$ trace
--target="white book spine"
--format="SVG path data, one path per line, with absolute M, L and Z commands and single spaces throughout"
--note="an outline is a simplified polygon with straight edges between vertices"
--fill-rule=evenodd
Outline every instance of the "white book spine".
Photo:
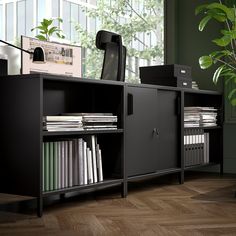
M 207 163 L 209 163 L 210 162 L 209 157 L 210 153 L 209 155 L 209 142 L 210 142 L 209 138 L 209 134 L 208 132 L 206 138 L 207 136 L 207 149 L 206 147 L 207 151 Z
M 98 173 L 98 178 L 99 182 L 103 181 L 103 175 L 102 162 L 102 158 L 101 151 L 98 144 L 97 143 L 96 148 L 97 159 Z
M 99 174 L 99 180 L 102 181 L 103 181 L 103 173 L 102 162 L 102 158 L 101 149 L 99 149 L 99 167 L 100 165 Z
M 97 161 L 96 154 L 95 135 L 92 135 L 91 138 L 92 147 L 90 148 L 92 148 L 91 152 L 92 150 L 92 155 L 93 169 L 94 183 L 98 182 L 97 173 Z
M 73 166 L 72 162 L 73 150 L 73 144 L 72 146 L 73 142 L 72 141 L 68 141 L 68 149 L 69 163 L 68 162 L 69 166 L 69 187 L 72 187 L 73 185 Z
M 84 167 L 83 165 L 84 175 L 84 184 L 88 184 L 88 174 L 87 159 L 87 142 L 84 141 L 83 144 L 83 161 Z
M 73 141 L 73 151 L 74 149 L 73 159 L 74 163 L 73 161 L 73 184 L 74 186 L 78 185 L 78 147 L 77 149 L 78 144 L 78 140 L 76 139 L 74 140 Z
M 61 187 L 64 188 L 65 188 L 65 141 L 62 141 L 61 144 Z
M 207 163 L 207 150 L 206 137 L 206 133 L 202 134 L 204 135 L 204 163 Z
M 53 186 L 54 182 L 54 177 L 53 179 L 54 175 L 53 169 L 54 159 L 54 151 L 53 146 L 54 146 L 53 142 L 49 142 L 49 148 L 50 152 L 49 159 L 50 160 L 49 163 L 49 173 L 50 189 L 48 190 L 52 190 L 50 191 L 54 190 Z
M 54 180 L 53 183 L 53 188 L 56 189 L 57 189 L 58 185 L 58 177 L 57 179 L 58 175 L 58 151 L 57 153 L 58 149 L 58 142 L 53 142 L 54 152 L 53 150 L 54 154 L 54 158 L 53 169 L 53 175 L 54 173 L 53 180 Z
M 87 150 L 87 154 L 88 160 L 87 158 L 88 162 L 88 184 L 94 183 L 93 182 L 93 177 L 92 162 L 92 156 L 91 151 L 88 147 Z
M 56 188 L 60 189 L 61 187 L 61 141 L 59 141 L 58 144 L 57 149 L 58 147 L 58 152 L 57 150 L 58 154 L 58 168 L 57 166 L 58 170 L 58 187 Z
M 78 165 L 79 175 L 79 185 L 83 185 L 84 183 L 84 179 L 82 178 L 84 178 L 83 174 L 84 176 L 83 171 L 83 140 L 81 137 L 78 141 L 78 145 L 79 161 Z
M 44 167 L 45 163 L 45 152 L 44 154 L 45 150 L 45 143 L 43 143 L 42 158 L 42 183 L 43 193 L 45 190 L 45 165 Z
M 63 142 L 65 143 L 65 148 L 64 146 L 65 155 L 64 153 L 65 157 L 64 155 L 65 159 L 65 167 L 64 165 L 65 173 L 65 177 L 64 175 L 65 179 L 65 187 L 68 187 L 69 186 L 68 181 L 68 141 Z

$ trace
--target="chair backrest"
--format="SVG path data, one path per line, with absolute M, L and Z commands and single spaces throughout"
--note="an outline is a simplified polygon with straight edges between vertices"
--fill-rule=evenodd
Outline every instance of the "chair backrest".
M 120 35 L 110 32 L 102 30 L 98 32 L 96 38 L 96 44 L 97 48 L 98 48 L 105 51 L 104 55 L 103 66 L 102 70 L 101 79 L 111 80 L 124 81 L 125 79 L 126 54 L 126 49 L 122 44 L 122 40 Z

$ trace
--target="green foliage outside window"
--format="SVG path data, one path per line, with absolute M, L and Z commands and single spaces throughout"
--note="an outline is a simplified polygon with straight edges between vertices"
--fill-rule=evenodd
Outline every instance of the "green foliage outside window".
M 122 36 L 123 42 L 127 49 L 126 81 L 133 82 L 138 82 L 138 76 L 129 65 L 128 60 L 129 57 L 133 57 L 137 63 L 142 59 L 149 61 L 149 62 L 158 58 L 159 60 L 163 62 L 163 11 L 163 0 L 137 0 L 133 1 L 123 0 L 112 1 L 106 0 L 97 0 L 97 9 L 83 7 L 83 10 L 90 19 L 96 19 L 96 22 L 100 22 L 100 27 L 95 30 L 97 31 L 102 29 L 118 33 Z M 86 56 L 82 59 L 85 69 L 84 77 L 100 78 L 103 59 L 103 52 L 96 48 L 95 43 L 96 32 L 89 32 L 78 23 L 75 27 L 78 33 L 79 43 L 83 48 L 86 48 Z M 151 34 L 155 35 L 155 38 L 159 38 L 159 41 L 152 42 L 151 45 L 145 41 L 145 37 L 149 38 Z M 132 47 L 132 42 L 138 42 L 140 46 L 139 49 Z M 137 9 L 133 6 L 140 7 Z M 130 2 L 133 2 L 132 6 Z

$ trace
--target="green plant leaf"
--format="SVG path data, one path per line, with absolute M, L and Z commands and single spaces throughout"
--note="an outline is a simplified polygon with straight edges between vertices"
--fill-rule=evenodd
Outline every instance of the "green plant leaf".
M 213 61 L 211 57 L 209 56 L 203 56 L 199 58 L 199 64 L 201 68 L 202 69 L 206 69 L 210 67 L 213 63 Z
M 225 85 L 228 85 L 232 78 L 228 77 L 225 79 Z
M 56 33 L 57 37 L 63 39 L 66 37 L 64 35 L 57 32 Z
M 229 9 L 226 5 L 219 3 L 212 3 L 208 5 L 207 8 L 208 9 L 219 9 L 223 11 L 226 15 L 228 19 L 232 22 L 234 22 L 235 14 L 234 15 L 234 10 L 230 8 Z
M 236 92 L 236 88 L 234 89 L 232 89 L 228 95 L 228 99 L 231 100 L 233 96 Z
M 235 84 L 236 82 L 236 74 L 231 70 L 233 69 L 228 69 L 228 73 L 224 73 L 224 72 L 220 74 L 225 77 L 225 85 L 228 85 L 230 81 L 234 80 L 233 81 Z
M 48 34 L 51 35 L 55 32 L 58 31 L 57 27 L 53 26 L 55 27 L 53 27 L 48 30 Z
M 210 19 L 212 19 L 212 17 L 211 16 L 207 16 L 205 17 L 200 21 L 199 26 L 199 31 L 203 31 L 203 30 Z
M 43 26 L 37 26 L 36 29 L 43 30 L 43 31 L 47 30 L 47 28 Z
M 45 34 L 45 31 L 40 31 L 40 34 L 43 35 Z
M 218 82 L 218 78 L 219 78 L 221 73 L 225 66 L 223 65 L 221 65 L 221 66 L 217 68 L 213 76 L 213 82 L 216 84 Z
M 211 9 L 207 11 L 207 15 L 209 15 L 216 20 L 220 22 L 225 22 L 227 18 L 226 14 L 219 9 Z
M 232 40 L 233 39 L 236 39 L 236 30 L 235 29 L 233 30 L 221 30 L 221 33 L 226 36 L 230 36 Z
M 232 106 L 236 106 L 236 98 L 235 98 L 230 101 Z
M 61 23 L 63 23 L 63 19 L 59 17 L 56 19 Z
M 217 45 L 221 47 L 224 47 L 228 45 L 231 41 L 231 36 L 227 35 L 226 35 L 221 38 L 212 40 L 212 42 L 213 42 Z
M 231 52 L 228 50 L 224 50 L 220 51 L 215 51 L 209 54 L 210 57 L 214 59 L 220 59 L 222 57 L 231 55 Z
M 42 26 L 46 28 L 47 28 L 49 24 L 48 25 L 48 20 L 44 18 L 42 22 L 41 23 Z
M 45 19 L 44 17 L 42 24 L 43 25 L 47 26 L 47 27 L 51 25 L 53 21 L 53 19 Z
M 45 36 L 41 35 L 36 35 L 35 37 L 40 40 L 45 41 L 47 41 L 47 38 Z
M 197 15 L 208 8 L 206 7 L 210 4 L 203 4 L 195 8 L 195 15 Z

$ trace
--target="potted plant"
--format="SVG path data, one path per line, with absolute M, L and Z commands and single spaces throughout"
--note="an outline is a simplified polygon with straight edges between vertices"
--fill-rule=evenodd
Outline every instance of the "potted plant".
M 53 25 L 53 22 L 57 20 L 60 24 L 61 23 L 64 21 L 60 18 L 50 19 L 46 19 L 44 18 L 42 22 L 39 23 L 41 24 L 36 27 L 31 29 L 31 31 L 38 30 L 39 30 L 39 34 L 35 36 L 37 39 L 45 41 L 50 41 L 50 37 L 53 35 L 56 35 L 58 38 L 63 39 L 65 38 L 64 34 L 63 34 L 61 29 L 60 29 L 56 26 Z
M 222 23 L 222 28 L 220 31 L 221 37 L 212 40 L 212 42 L 218 46 L 219 50 L 211 52 L 209 55 L 200 56 L 199 60 L 199 64 L 202 69 L 206 69 L 210 67 L 215 64 L 219 65 L 218 66 L 214 73 L 213 78 L 213 82 L 217 84 L 219 77 L 223 77 L 226 79 L 226 83 L 231 82 L 236 83 L 236 6 L 223 4 L 221 0 L 211 3 L 198 6 L 195 10 L 195 15 L 202 14 L 203 16 L 199 24 L 199 30 L 203 31 L 210 20 L 214 20 Z M 236 88 L 234 88 L 229 91 L 228 97 L 232 105 L 236 106 Z

